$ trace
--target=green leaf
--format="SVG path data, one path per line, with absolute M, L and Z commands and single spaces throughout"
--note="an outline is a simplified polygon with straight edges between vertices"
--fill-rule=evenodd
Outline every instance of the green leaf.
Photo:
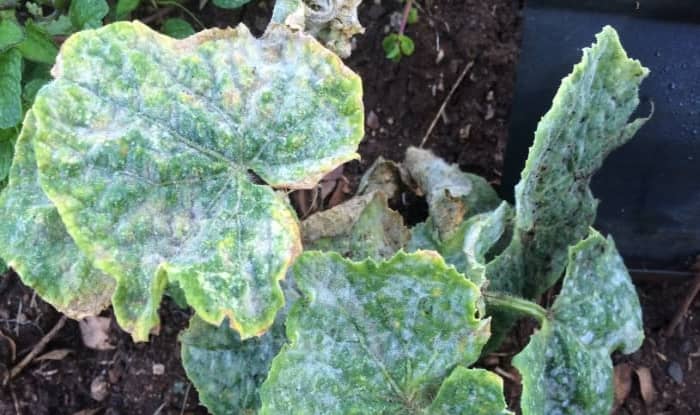
M 648 118 L 643 118 L 627 123 L 639 102 L 638 93 L 639 85 L 649 72 L 638 61 L 628 58 L 614 29 L 607 26 L 597 36 L 597 42 L 584 50 L 582 60 L 563 81 L 553 101 L 552 107 L 539 122 L 534 141 L 520 181 L 515 189 L 516 222 L 512 244 L 499 261 L 509 262 L 514 259 L 520 264 L 501 264 L 497 266 L 504 271 L 491 274 L 493 288 L 533 298 L 550 288 L 560 277 L 565 266 L 568 247 L 585 237 L 595 217 L 597 202 L 589 188 L 590 179 L 608 154 L 631 138 Z M 524 286 L 520 287 L 512 279 L 524 281 Z
M 5 187 L 12 163 L 12 161 L 14 154 L 14 148 L 18 132 L 18 128 L 0 129 L 0 192 Z
M 409 231 L 404 225 L 402 216 L 397 212 L 389 208 L 386 195 L 381 192 L 374 192 L 366 195 L 357 196 L 331 209 L 314 214 L 302 222 L 302 238 L 305 249 L 335 251 L 347 258 L 358 260 L 367 258 L 380 259 L 392 257 L 397 251 L 405 246 L 409 238 Z
M 183 19 L 177 18 L 168 18 L 163 24 L 161 28 L 161 32 L 167 35 L 177 39 L 182 39 L 192 35 L 196 32 L 189 23 Z
M 454 415 L 458 414 L 479 415 L 512 415 L 513 413 L 507 410 L 503 394 L 503 380 L 494 373 L 481 369 L 467 369 L 458 365 L 442 384 L 435 399 L 426 413 L 433 415 Z
M 399 61 L 401 58 L 401 52 L 398 34 L 393 33 L 388 35 L 383 39 L 382 44 L 386 58 L 395 61 Z
M 22 62 L 22 55 L 15 49 L 10 49 L 0 54 L 0 129 L 4 129 L 13 127 L 21 121 L 22 113 L 21 90 Z
M 6 51 L 10 48 L 20 43 L 24 39 L 25 35 L 24 31 L 16 20 L 9 18 L 3 18 L 0 22 L 0 54 Z
M 51 81 L 49 79 L 41 78 L 37 79 L 33 79 L 26 83 L 24 86 L 22 94 L 22 98 L 26 106 L 31 106 L 40 88 Z
M 244 339 L 266 331 L 284 300 L 278 283 L 301 248 L 297 219 L 289 204 L 269 186 L 257 184 L 249 170 L 274 187 L 309 188 L 339 164 L 357 157 L 354 152 L 363 134 L 363 112 L 360 79 L 309 36 L 278 25 L 271 26 L 262 39 L 254 39 L 245 26 L 224 30 L 214 29 L 180 41 L 162 35 L 137 22 L 119 22 L 97 30 L 78 33 L 65 41 L 54 73 L 57 79 L 39 91 L 34 106 L 38 129 L 36 147 L 42 187 L 58 209 L 76 243 L 101 269 L 119 281 L 113 303 L 118 322 L 138 340 L 146 340 L 151 327 L 158 323 L 157 308 L 167 281 L 176 281 L 201 319 L 218 326 L 226 316 Z
M 291 305 L 299 298 L 293 279 L 289 276 L 282 284 L 286 300 L 285 307 L 277 316 L 270 330 L 258 337 L 242 340 L 238 334 L 224 323 L 218 327 L 206 323 L 194 315 L 187 330 L 180 334 L 182 362 L 188 377 L 196 388 L 202 403 L 214 414 L 252 414 L 257 412 L 261 404 L 259 393 L 259 388 L 267 377 L 273 358 L 278 354 L 286 340 L 284 323 Z
M 415 49 L 415 45 L 412 39 L 405 35 L 399 35 L 398 39 L 399 43 L 399 47 L 403 56 L 410 56 L 414 53 Z
M 260 407 L 259 388 L 266 378 L 273 359 L 281 349 L 286 340 L 284 329 L 284 318 L 278 318 L 269 331 L 261 336 L 242 341 L 237 333 L 224 323 L 218 327 L 206 323 L 195 316 L 191 319 L 188 329 L 184 331 L 180 338 L 182 345 L 181 354 L 182 362 L 188 377 L 196 387 L 202 404 L 213 414 L 254 414 Z
M 429 213 L 435 225 L 442 240 L 450 239 L 465 219 L 473 215 L 494 209 L 501 202 L 497 194 L 484 178 L 476 175 L 462 172 L 457 165 L 447 163 L 427 150 L 411 147 L 407 150 L 404 165 L 423 193 L 429 206 Z
M 493 211 L 479 214 L 468 219 L 464 224 L 463 243 L 462 248 L 465 258 L 465 269 L 457 268 L 471 280 L 481 286 L 488 278 L 488 265 L 493 256 L 500 254 L 504 238 L 509 237 L 512 230 L 513 210 L 506 202 L 502 202 L 500 206 Z
M 58 49 L 49 34 L 29 20 L 25 22 L 26 37 L 17 47 L 25 59 L 36 62 L 53 65 L 55 61 Z
M 50 36 L 65 35 L 69 35 L 75 31 L 71 20 L 68 16 L 64 14 L 60 14 L 54 19 L 44 20 L 40 20 L 33 23 L 44 31 Z
M 400 253 L 386 262 L 352 262 L 335 253 L 307 252 L 295 262 L 292 273 L 303 296 L 295 303 L 287 319 L 286 331 L 289 342 L 274 360 L 267 379 L 261 388 L 262 414 L 296 413 L 307 414 L 427 413 L 439 386 L 456 365 L 469 365 L 475 361 L 489 334 L 489 322 L 475 317 L 479 290 L 434 253 L 427 251 L 410 254 Z
M 115 15 L 117 20 L 122 20 L 128 18 L 129 14 L 138 8 L 139 4 L 140 4 L 140 0 L 117 0 L 115 8 Z
M 102 26 L 104 17 L 109 13 L 109 4 L 104 0 L 72 0 L 70 3 L 69 16 L 73 26 L 79 30 L 97 28 Z
M 607 240 L 593 230 L 589 237 L 570 249 L 568 264 L 562 290 L 548 314 L 550 320 L 532 337 L 527 347 L 513 359 L 513 365 L 522 373 L 523 389 L 521 404 L 524 415 L 564 413 L 569 414 L 610 414 L 613 396 L 613 368 L 610 354 L 617 350 L 627 353 L 632 353 L 641 346 L 644 337 L 640 305 L 636 292 L 622 260 L 616 250 L 612 239 Z
M 218 7 L 228 9 L 232 9 L 239 8 L 250 2 L 250 0 L 212 0 L 213 4 Z
M 407 17 L 407 23 L 410 24 L 414 24 L 418 22 L 419 20 L 418 10 L 414 7 L 411 7 L 411 8 Z
M 43 193 L 39 185 L 32 141 L 35 135 L 33 114 L 29 112 L 25 120 L 24 127 L 16 145 L 16 150 L 8 187 L 0 195 L 0 254 L 19 275 L 24 283 L 32 287 L 43 298 L 64 314 L 77 319 L 97 314 L 108 305 L 115 284 L 111 278 L 93 268 L 90 260 L 81 253 L 67 232 L 55 208 Z

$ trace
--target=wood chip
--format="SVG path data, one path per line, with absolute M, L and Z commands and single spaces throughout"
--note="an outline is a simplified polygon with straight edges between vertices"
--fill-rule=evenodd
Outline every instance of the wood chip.
M 35 359 L 36 361 L 51 360 L 62 360 L 69 354 L 74 351 L 70 349 L 57 349 L 46 353 L 40 356 Z
M 104 377 L 99 375 L 98 377 L 94 378 L 90 386 L 90 394 L 93 399 L 99 402 L 103 401 L 109 394 L 108 385 Z
M 115 346 L 109 343 L 109 337 L 110 319 L 105 317 L 88 317 L 80 321 L 79 320 L 79 325 L 83 342 L 86 347 L 97 350 L 110 350 L 115 349 Z
M 651 405 L 656 399 L 656 391 L 653 384 L 653 380 L 651 372 L 648 367 L 641 367 L 634 370 L 637 376 L 639 381 L 640 390 L 642 397 L 644 401 L 647 406 Z

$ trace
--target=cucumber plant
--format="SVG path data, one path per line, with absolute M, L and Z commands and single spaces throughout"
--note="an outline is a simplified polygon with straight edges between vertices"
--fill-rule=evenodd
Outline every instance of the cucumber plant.
M 306 251 L 288 273 L 288 311 L 279 315 L 274 330 L 256 340 L 243 340 L 227 327 L 204 326 L 196 318 L 182 336 L 184 366 L 200 392 L 201 401 L 215 413 L 418 413 L 422 414 L 461 413 L 507 414 L 499 376 L 471 366 L 479 354 L 497 345 L 516 318 L 528 317 L 540 323 L 528 346 L 512 359 L 522 378 L 521 413 L 528 415 L 556 413 L 607 414 L 613 404 L 612 352 L 633 353 L 643 342 L 641 310 L 633 284 L 611 238 L 606 238 L 591 228 L 596 204 L 587 184 L 607 153 L 630 138 L 646 119 L 627 121 L 638 104 L 638 86 L 648 71 L 626 55 L 613 28 L 606 27 L 559 89 L 551 109 L 541 120 L 516 196 L 515 207 L 500 201 L 484 179 L 464 172 L 421 149 L 409 148 L 403 164 L 378 160 L 363 177 L 358 195 L 348 202 L 312 216 L 301 224 L 305 247 L 327 251 Z M 429 205 L 429 219 L 409 230 L 385 202 L 402 186 L 425 196 Z M 536 303 L 540 292 L 561 279 L 563 287 L 549 310 Z M 260 349 L 254 366 L 241 363 L 250 360 L 250 346 Z M 220 377 L 222 367 L 230 367 L 235 375 Z M 524 226 L 535 217 L 536 233 Z
M 587 184 L 607 153 L 631 137 L 646 119 L 627 121 L 638 102 L 638 87 L 648 70 L 626 56 L 613 29 L 605 28 L 562 84 L 549 113 L 541 120 L 513 207 L 501 201 L 483 178 L 462 172 L 424 150 L 410 149 L 403 164 L 378 161 L 364 177 L 357 198 L 299 223 L 282 190 L 310 187 L 336 166 L 353 158 L 363 132 L 362 81 L 337 56 L 300 29 L 307 28 L 304 11 L 295 0 L 281 0 L 263 37 L 255 39 L 245 27 L 207 30 L 181 40 L 164 36 L 137 22 L 121 22 L 75 34 L 64 42 L 52 72 L 53 80 L 39 90 L 21 128 L 7 186 L 0 198 L 0 253 L 28 285 L 63 312 L 74 318 L 95 314 L 111 302 L 118 322 L 137 341 L 145 341 L 159 321 L 157 310 L 167 288 L 179 293 L 194 311 L 190 326 L 181 336 L 183 364 L 205 404 L 213 413 L 306 413 L 508 414 L 500 376 L 472 366 L 488 346 L 519 316 L 535 318 L 541 326 L 514 361 L 523 378 L 522 413 L 607 413 L 612 400 L 612 351 L 635 351 L 643 339 L 639 301 L 613 242 L 590 229 L 596 206 Z M 409 230 L 386 202 L 401 185 L 427 197 L 429 220 Z M 563 289 L 548 311 L 537 304 L 536 297 L 563 277 Z

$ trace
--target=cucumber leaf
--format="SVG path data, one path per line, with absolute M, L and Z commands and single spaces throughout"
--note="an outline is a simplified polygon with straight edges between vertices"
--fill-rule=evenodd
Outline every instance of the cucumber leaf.
M 363 195 L 357 196 L 328 210 L 314 214 L 302 222 L 302 237 L 305 249 L 335 251 L 347 258 L 358 260 L 367 258 L 380 259 L 392 257 L 397 251 L 405 246 L 409 238 L 409 230 L 404 226 L 402 216 L 389 208 L 386 195 L 378 191 Z
M 451 415 L 458 414 L 481 415 L 512 415 L 513 413 L 506 410 L 506 405 L 503 395 L 503 380 L 494 373 L 481 369 L 467 369 L 458 365 L 442 384 L 435 399 L 426 414 L 437 415 Z
M 562 82 L 550 109 L 539 122 L 532 147 L 520 180 L 515 189 L 515 229 L 512 243 L 493 266 L 494 271 L 490 276 L 493 289 L 534 298 L 550 288 L 561 276 L 566 264 L 568 247 L 584 238 L 595 218 L 597 203 L 589 187 L 590 179 L 610 152 L 630 139 L 648 118 L 641 118 L 627 122 L 640 101 L 638 95 L 639 85 L 649 72 L 639 61 L 628 58 L 614 29 L 607 26 L 596 36 L 597 40 L 591 47 L 584 49 L 582 60 Z
M 297 30 L 302 30 L 314 37 L 339 56 L 343 58 L 349 57 L 352 51 L 352 37 L 357 34 L 364 33 L 365 29 L 359 22 L 357 9 L 362 0 L 277 0 L 275 4 L 272 16 L 272 22 L 286 25 Z
M 641 346 L 644 336 L 639 300 L 626 268 L 611 239 L 606 239 L 594 230 L 590 236 L 570 249 L 567 268 L 562 289 L 548 314 L 549 319 L 537 333 L 533 335 L 527 347 L 513 359 L 513 363 L 522 375 L 523 389 L 521 404 L 524 415 L 564 413 L 579 414 L 605 414 L 611 411 L 613 396 L 613 366 L 609 355 L 618 349 L 624 353 L 632 353 Z
M 188 329 L 183 332 L 180 337 L 182 344 L 181 354 L 182 362 L 188 377 L 197 389 L 201 402 L 212 414 L 238 414 L 255 413 L 260 406 L 259 388 L 266 378 L 272 362 L 286 340 L 284 329 L 284 313 L 280 313 L 270 330 L 261 336 L 241 341 L 239 334 L 225 323 L 217 327 L 204 322 L 195 315 L 191 320 Z
M 261 389 L 262 414 L 296 413 L 301 414 L 430 413 L 429 409 L 440 385 L 456 365 L 468 366 L 476 360 L 489 335 L 489 322 L 476 317 L 476 303 L 480 296 L 478 288 L 449 266 L 435 252 L 423 251 L 412 254 L 399 253 L 387 261 L 352 262 L 335 253 L 307 251 L 297 260 L 291 272 L 302 294 L 291 310 L 286 323 L 288 343 L 274 360 L 268 377 Z
M 360 79 L 337 58 L 310 37 L 280 25 L 271 25 L 261 39 L 254 38 L 245 26 L 226 30 L 212 29 L 183 40 L 170 39 L 137 22 L 120 22 L 95 30 L 78 33 L 65 42 L 53 74 L 57 78 L 38 92 L 34 106 L 37 132 L 35 145 L 42 188 L 55 204 L 71 236 L 100 269 L 116 278 L 118 286 L 113 301 L 117 321 L 137 340 L 147 340 L 150 329 L 158 323 L 157 309 L 168 281 L 177 282 L 201 319 L 217 326 L 227 317 L 243 339 L 263 333 L 272 323 L 284 300 L 278 282 L 301 249 L 297 218 L 286 200 L 270 187 L 259 183 L 258 176 L 274 187 L 309 188 L 339 164 L 356 157 L 355 150 L 363 134 L 363 114 Z
M 90 260 L 81 253 L 67 232 L 55 208 L 39 187 L 37 169 L 32 142 L 35 133 L 33 115 L 30 111 L 25 120 L 25 126 L 17 142 L 8 186 L 0 195 L 0 254 L 19 275 L 24 283 L 34 288 L 39 295 L 63 313 L 75 319 L 96 315 L 108 305 L 115 286 L 114 280 L 93 267 Z
M 404 165 L 425 196 L 429 207 L 430 216 L 441 240 L 446 240 L 452 237 L 464 220 L 475 214 L 489 211 L 497 207 L 501 201 L 495 191 L 483 177 L 461 171 L 459 166 L 447 163 L 427 150 L 411 147 L 407 150 Z

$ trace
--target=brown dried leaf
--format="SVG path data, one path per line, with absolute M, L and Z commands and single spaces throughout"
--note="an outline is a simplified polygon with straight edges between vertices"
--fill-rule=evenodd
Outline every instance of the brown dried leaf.
M 105 317 L 88 317 L 79 321 L 79 325 L 83 342 L 87 348 L 99 350 L 111 350 L 116 347 L 109 342 L 109 337 L 110 319 Z
M 613 409 L 611 413 L 615 413 L 620 406 L 625 402 L 631 390 L 632 382 L 631 376 L 632 372 L 632 368 L 627 362 L 614 366 L 614 402 Z
M 637 376 L 639 381 L 640 390 L 642 397 L 644 401 L 647 406 L 651 405 L 656 399 L 656 391 L 654 387 L 652 374 L 649 368 L 645 367 L 641 367 L 634 370 Z
M 35 359 L 36 361 L 51 360 L 62 360 L 69 354 L 74 351 L 70 349 L 57 349 L 46 353 L 40 356 Z

